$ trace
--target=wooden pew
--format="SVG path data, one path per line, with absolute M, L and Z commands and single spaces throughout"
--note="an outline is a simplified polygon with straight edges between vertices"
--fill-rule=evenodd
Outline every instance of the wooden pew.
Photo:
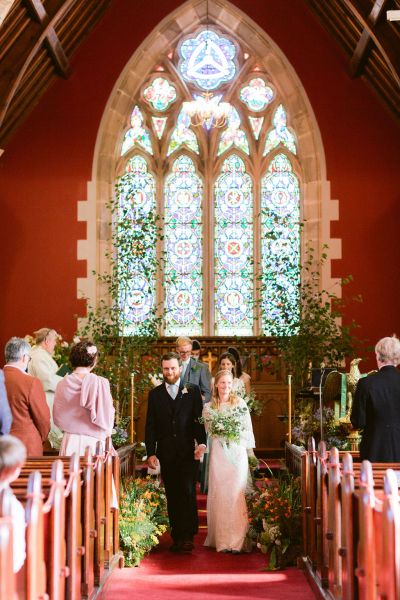
M 302 494 L 304 511 L 306 516 L 303 520 L 305 540 L 304 549 L 309 553 L 303 561 L 322 590 L 327 589 L 330 598 L 352 600 L 356 598 L 371 600 L 381 597 L 396 600 L 400 599 L 400 508 L 397 490 L 397 476 L 392 467 L 399 471 L 398 464 L 388 464 L 354 463 L 351 453 L 344 454 L 340 465 L 340 454 L 336 448 L 327 453 L 324 443 L 320 443 L 318 454 L 314 451 L 312 441 L 306 456 L 302 456 L 302 471 L 305 475 Z M 315 528 L 308 516 L 315 513 Z M 312 486 L 313 472 L 317 481 Z M 316 560 L 311 559 L 316 552 Z
M 118 508 L 112 508 L 112 476 L 119 490 L 119 459 L 108 441 L 105 453 L 99 443 L 94 458 L 88 447 L 80 465 L 79 456 L 67 457 L 45 457 L 29 458 L 18 479 L 13 484 L 13 491 L 20 501 L 26 504 L 27 532 L 27 562 L 18 586 L 22 596 L 30 600 L 48 597 L 52 600 L 94 598 L 98 588 L 115 565 L 124 566 L 119 549 Z
M 15 588 L 15 579 L 13 569 L 13 531 L 11 505 L 12 493 L 7 489 L 0 491 L 0 599 L 3 600 L 14 598 Z

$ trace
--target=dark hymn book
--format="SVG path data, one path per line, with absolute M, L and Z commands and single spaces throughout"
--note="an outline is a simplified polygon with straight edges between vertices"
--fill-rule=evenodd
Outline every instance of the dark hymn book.
M 60 366 L 60 367 L 56 373 L 58 375 L 62 377 L 63 377 L 67 374 L 71 373 L 70 365 L 64 364 Z

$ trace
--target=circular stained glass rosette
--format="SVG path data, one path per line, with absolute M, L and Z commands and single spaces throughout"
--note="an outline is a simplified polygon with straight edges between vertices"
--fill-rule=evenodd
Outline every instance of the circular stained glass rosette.
M 290 175 L 291 174 L 285 174 L 281 177 L 279 176 L 272 179 L 268 179 L 263 187 L 263 198 L 262 205 L 268 207 L 269 211 L 281 216 L 291 214 L 298 211 L 298 201 L 296 183 Z
M 185 189 L 185 182 L 176 178 L 175 180 L 168 190 L 168 197 L 166 209 L 166 219 L 175 219 L 179 222 L 187 223 L 196 217 L 199 219 L 201 212 L 201 196 L 193 184 L 193 178 L 192 176 L 188 182 L 193 189 Z
M 236 56 L 237 52 L 235 44 L 229 39 L 219 35 L 214 31 L 208 28 L 203 30 L 195 37 L 189 38 L 183 41 L 177 50 L 180 56 L 178 67 L 181 74 L 186 81 L 196 83 L 199 88 L 207 91 L 217 89 L 221 84 L 232 80 L 237 72 L 237 67 Z
M 141 323 L 147 319 L 154 305 L 154 294 L 151 286 L 148 281 L 142 274 L 137 273 L 132 275 L 132 279 L 129 294 L 129 299 L 125 308 L 125 317 L 134 323 Z
M 229 181 L 226 183 L 233 183 L 232 187 L 225 192 L 222 192 L 223 186 L 221 181 L 220 188 L 218 202 L 218 209 L 228 221 L 237 221 L 246 216 L 251 209 L 250 202 L 251 204 L 251 195 L 240 189 L 241 185 L 238 186 L 234 185 L 243 181 Z
M 274 92 L 272 88 L 266 85 L 263 79 L 259 78 L 254 78 L 240 91 L 240 98 L 247 106 L 251 111 L 261 111 L 271 102 L 274 96 Z
M 251 247 L 251 243 L 249 237 L 243 229 L 239 227 L 228 227 L 225 229 L 221 229 L 218 236 L 216 252 L 218 260 L 220 261 L 221 266 L 231 272 L 237 272 L 246 266 L 248 262 Z
M 167 232 L 166 250 L 168 258 L 168 262 L 180 273 L 189 273 L 199 266 L 201 258 L 201 246 L 198 231 L 187 227 L 178 227 Z
M 172 102 L 174 102 L 177 96 L 175 87 L 169 83 L 167 79 L 163 77 L 158 77 L 153 80 L 150 86 L 145 89 L 143 93 L 145 100 L 151 104 L 155 110 L 161 111 L 165 111 Z
M 243 279 L 239 277 L 227 277 L 218 288 L 216 300 L 217 309 L 223 319 L 232 326 L 241 324 L 244 319 L 249 318 L 249 313 L 252 309 L 252 289 L 247 279 Z
M 154 189 L 147 190 L 141 189 L 134 189 L 141 185 L 140 182 L 133 181 L 130 192 L 124 199 L 130 203 L 130 212 L 132 212 L 132 217 L 138 213 L 146 215 L 154 208 Z M 142 183 L 143 186 L 143 180 Z
M 200 274 L 195 280 L 190 277 L 182 277 L 176 283 L 172 283 L 168 290 L 166 300 L 167 319 L 170 323 L 175 322 L 181 325 L 190 324 L 198 315 L 201 304 L 201 295 L 202 291 L 198 284 L 201 280 Z

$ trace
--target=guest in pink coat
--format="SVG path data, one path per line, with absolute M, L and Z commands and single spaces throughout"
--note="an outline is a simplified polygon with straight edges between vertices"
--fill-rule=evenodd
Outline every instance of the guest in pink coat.
M 94 450 L 98 441 L 104 442 L 107 437 L 111 435 L 114 423 L 114 410 L 109 381 L 103 377 L 95 375 L 92 371 L 96 365 L 98 357 L 97 347 L 91 341 L 83 341 L 78 343 L 71 349 L 70 360 L 73 372 L 65 376 L 56 389 L 53 410 L 54 423 L 64 432 L 59 455 L 71 455 L 74 451 L 82 455 L 88 445 Z
M 21 440 L 27 449 L 27 456 L 43 456 L 43 443 L 47 438 L 50 428 L 50 414 L 42 384 L 39 379 L 26 373 L 26 369 L 30 359 L 31 347 L 23 338 L 13 337 L 7 343 L 5 347 L 5 354 L 6 364 L 4 368 L 4 376 L 8 399 L 13 418 L 10 434 Z

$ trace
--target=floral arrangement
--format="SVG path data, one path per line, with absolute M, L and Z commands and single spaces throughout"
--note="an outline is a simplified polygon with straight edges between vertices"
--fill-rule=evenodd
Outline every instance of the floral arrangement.
M 120 540 L 126 566 L 138 566 L 143 557 L 159 542 L 159 538 L 167 529 L 168 523 L 166 499 L 164 489 L 158 479 L 146 478 L 126 478 L 123 483 L 120 499 Z
M 199 421 L 205 425 L 209 435 L 216 438 L 223 439 L 229 446 L 229 442 L 238 442 L 240 438 L 240 434 L 243 428 L 243 422 L 242 418 L 248 409 L 236 406 L 221 410 L 216 409 L 208 406 L 204 417 L 200 417 Z
M 118 424 L 116 424 L 112 432 L 111 438 L 114 447 L 117 448 L 126 445 L 129 439 L 128 427 L 130 422 L 130 417 L 128 416 L 126 417 L 120 418 Z
M 276 570 L 295 563 L 296 559 L 300 555 L 301 543 L 301 492 L 299 479 L 292 476 L 287 470 L 283 470 L 277 479 L 258 481 L 255 485 L 251 494 L 247 496 L 249 519 L 249 537 L 263 553 L 268 555 L 267 570 Z
M 79 336 L 75 336 L 71 342 L 64 340 L 61 335 L 58 335 L 58 339 L 55 348 L 53 357 L 58 366 L 60 367 L 64 365 L 69 365 L 69 357 L 72 346 L 82 341 Z
M 250 413 L 251 414 L 259 417 L 262 413 L 264 408 L 264 402 L 258 399 L 253 391 L 249 392 L 251 393 L 246 393 L 238 394 L 246 403 Z
M 292 429 L 292 438 L 294 443 L 298 445 L 302 445 L 306 447 L 308 439 L 313 436 L 317 443 L 320 439 L 320 430 L 321 426 L 320 421 L 320 408 L 315 411 L 312 403 L 307 403 L 295 417 Z M 322 419 L 324 438 L 328 449 L 334 446 L 341 450 L 345 450 L 349 448 L 347 437 L 349 433 L 349 424 L 336 421 L 333 408 L 323 407 L 322 412 Z

